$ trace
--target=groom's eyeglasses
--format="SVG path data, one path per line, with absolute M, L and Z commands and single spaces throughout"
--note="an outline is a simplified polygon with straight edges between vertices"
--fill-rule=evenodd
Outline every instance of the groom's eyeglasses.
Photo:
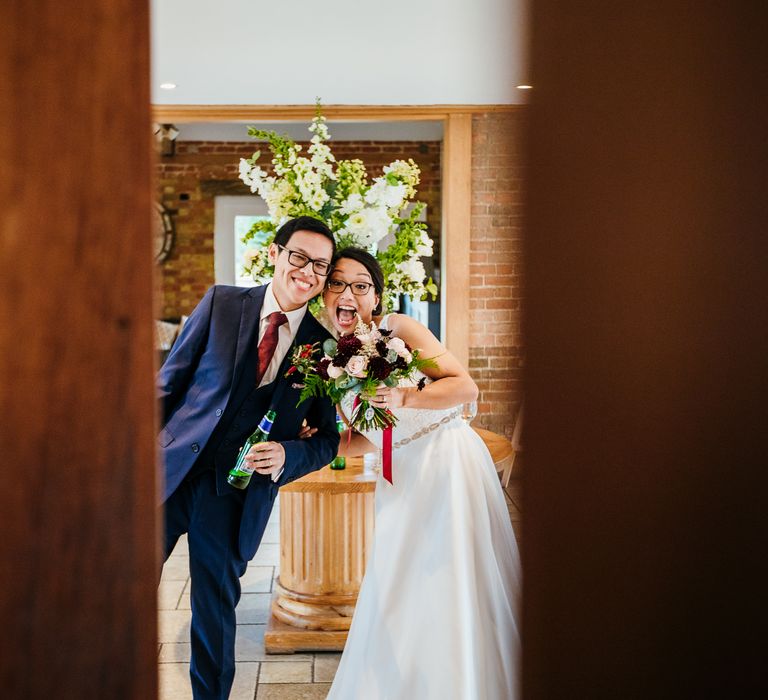
M 314 260 L 299 252 L 291 250 L 277 243 L 277 247 L 281 250 L 285 250 L 288 254 L 288 262 L 293 266 L 300 269 L 305 268 L 310 262 L 315 273 L 322 276 L 327 276 L 331 267 L 331 263 L 321 260 Z
M 326 288 L 333 293 L 340 294 L 345 291 L 348 286 L 355 296 L 362 296 L 368 293 L 369 289 L 374 286 L 372 283 L 360 282 L 347 283 L 337 279 L 329 279 L 326 284 Z

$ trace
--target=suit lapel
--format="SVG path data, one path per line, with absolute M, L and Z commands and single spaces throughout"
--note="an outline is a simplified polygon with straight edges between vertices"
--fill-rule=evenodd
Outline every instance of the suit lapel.
M 283 394 L 290 381 L 285 378 L 285 374 L 290 366 L 292 357 L 295 349 L 301 345 L 313 342 L 313 338 L 316 334 L 316 323 L 309 309 L 307 309 L 291 346 L 282 361 L 275 380 L 275 389 L 271 403 L 271 407 L 275 407 L 280 403 Z
M 243 297 L 239 330 L 235 358 L 232 386 L 236 386 L 242 374 L 246 357 L 258 337 L 258 330 L 261 310 L 265 293 L 266 286 L 251 288 Z

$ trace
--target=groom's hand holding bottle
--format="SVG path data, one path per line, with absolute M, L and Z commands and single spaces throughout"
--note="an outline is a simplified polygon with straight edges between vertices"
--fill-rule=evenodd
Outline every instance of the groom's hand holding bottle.
M 285 463 L 285 450 L 280 442 L 268 442 L 255 443 L 250 449 L 245 458 L 246 463 L 253 468 L 256 473 L 272 476 L 274 481 L 278 477 Z

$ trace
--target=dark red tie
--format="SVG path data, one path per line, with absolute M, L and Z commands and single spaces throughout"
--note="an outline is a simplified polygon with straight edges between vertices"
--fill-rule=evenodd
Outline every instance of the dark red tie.
M 287 317 L 281 312 L 273 312 L 268 317 L 268 326 L 261 341 L 258 346 L 258 369 L 256 386 L 259 385 L 271 361 L 278 343 L 279 326 L 287 322 Z

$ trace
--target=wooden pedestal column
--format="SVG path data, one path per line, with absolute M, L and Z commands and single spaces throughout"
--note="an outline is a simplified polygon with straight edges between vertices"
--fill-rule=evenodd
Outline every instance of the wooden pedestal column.
M 343 650 L 373 537 L 375 474 L 364 472 L 361 458 L 347 458 L 347 469 L 335 471 L 326 467 L 280 489 L 280 573 L 272 601 L 272 612 L 265 635 L 266 653 L 286 653 L 311 650 Z

